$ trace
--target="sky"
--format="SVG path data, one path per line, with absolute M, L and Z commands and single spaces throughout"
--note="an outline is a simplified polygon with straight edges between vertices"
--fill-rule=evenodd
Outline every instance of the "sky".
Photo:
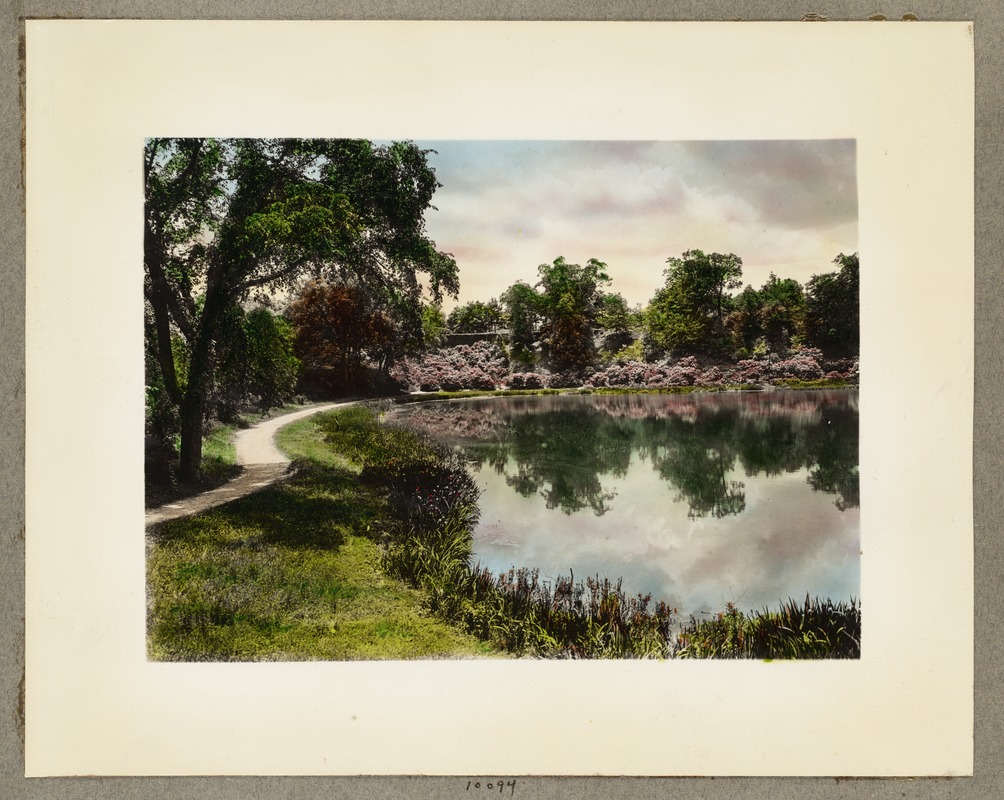
M 516 280 L 537 283 L 537 266 L 563 256 L 569 262 L 582 264 L 594 257 L 607 264 L 612 283 L 606 290 L 623 294 L 630 304 L 645 304 L 664 282 L 665 261 L 690 249 L 737 254 L 743 261 L 743 283 L 759 288 L 772 273 L 804 283 L 813 275 L 834 270 L 833 258 L 858 251 L 858 212 L 855 143 L 852 139 L 798 141 L 703 141 L 699 142 L 593 141 L 416 141 L 420 148 L 434 150 L 427 157 L 441 184 L 432 201 L 437 208 L 426 213 L 427 232 L 441 251 L 452 253 L 459 266 L 461 285 L 459 300 L 443 302 L 448 312 L 455 304 L 497 297 Z

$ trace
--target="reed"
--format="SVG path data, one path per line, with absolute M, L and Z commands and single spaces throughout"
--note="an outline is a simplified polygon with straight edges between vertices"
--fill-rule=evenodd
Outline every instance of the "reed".
M 681 658 L 820 659 L 860 658 L 861 605 L 854 597 L 848 602 L 835 602 L 829 599 L 812 599 L 807 595 L 803 604 L 790 598 L 776 610 L 751 611 L 746 615 L 730 602 L 725 611 L 708 620 L 691 619 L 679 634 L 674 646 L 674 656 Z

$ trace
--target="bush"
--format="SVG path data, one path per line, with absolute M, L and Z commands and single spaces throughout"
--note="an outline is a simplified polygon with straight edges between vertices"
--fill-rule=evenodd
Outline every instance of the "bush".
M 819 349 L 804 347 L 794 349 L 783 359 L 775 353 L 764 352 L 761 357 L 741 360 L 734 364 L 713 365 L 703 370 L 694 355 L 658 362 L 639 359 L 619 360 L 603 369 L 588 374 L 574 369 L 549 374 L 521 371 L 508 374 L 508 361 L 503 350 L 495 343 L 482 342 L 472 345 L 462 345 L 429 355 L 419 362 L 406 361 L 395 366 L 392 376 L 404 384 L 427 392 L 473 390 L 490 391 L 504 385 L 511 389 L 574 388 L 581 386 L 589 388 L 625 387 L 665 389 L 692 386 L 744 386 L 773 382 L 818 380 L 823 378 L 858 383 L 858 359 L 843 359 L 826 363 Z M 618 356 L 637 353 L 639 345 L 621 352 Z
M 361 466 L 361 479 L 386 491 L 397 516 L 421 535 L 431 530 L 462 508 L 474 508 L 475 516 L 461 518 L 471 526 L 476 522 L 476 502 L 481 492 L 458 452 L 410 430 L 381 424 L 372 410 L 356 406 L 319 418 L 318 423 L 330 445 Z
M 540 389 L 545 388 L 546 384 L 545 376 L 535 373 L 514 373 L 507 379 L 507 384 L 510 389 Z
M 509 371 L 508 360 L 503 350 L 497 343 L 483 341 L 444 349 L 435 353 L 428 353 L 419 361 L 409 359 L 396 363 L 390 370 L 391 376 L 410 388 L 428 391 L 492 390 L 502 383 Z
M 557 372 L 550 374 L 547 379 L 547 388 L 575 388 L 582 385 L 582 376 L 577 370 L 566 370 L 565 371 Z
M 792 352 L 788 358 L 776 362 L 770 365 L 770 371 L 771 377 L 776 379 L 795 378 L 803 380 L 811 380 L 823 377 L 823 371 L 820 365 L 822 354 L 817 348 L 804 348 Z

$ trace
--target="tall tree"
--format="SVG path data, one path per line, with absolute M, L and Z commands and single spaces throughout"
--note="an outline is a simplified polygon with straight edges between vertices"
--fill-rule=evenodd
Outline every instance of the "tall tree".
M 793 339 L 800 337 L 804 329 L 805 301 L 802 287 L 794 278 L 780 279 L 772 272 L 760 291 L 760 297 L 762 302 L 761 319 L 763 334 L 771 350 L 778 353 L 784 353 L 791 345 Z
M 332 282 L 316 279 L 306 283 L 289 304 L 287 314 L 295 330 L 295 350 L 308 368 L 328 367 L 336 370 L 340 386 L 344 389 L 361 389 L 365 373 L 363 362 L 366 357 L 382 368 L 389 365 L 388 350 L 393 350 L 394 328 L 384 312 L 374 306 L 357 283 Z
M 274 315 L 268 308 L 258 307 L 246 313 L 239 307 L 232 307 L 225 316 L 223 323 L 224 334 L 218 343 L 215 379 L 207 396 L 218 418 L 225 421 L 232 421 L 240 407 L 253 404 L 264 410 L 280 405 L 294 394 L 299 371 L 299 362 L 294 353 L 294 332 L 289 322 L 281 316 Z
M 848 256 L 841 253 L 833 261 L 840 268 L 834 272 L 813 276 L 806 286 L 806 330 L 808 341 L 829 355 L 840 356 L 858 355 L 860 339 L 859 301 L 859 258 L 857 253 Z
M 236 140 L 151 139 L 145 149 L 146 208 L 144 245 L 145 293 L 153 320 L 150 329 L 165 392 L 181 414 L 181 480 L 197 478 L 201 459 L 202 431 L 227 312 L 253 296 L 291 287 L 306 272 L 355 277 L 401 321 L 402 334 L 421 341 L 420 273 L 424 273 L 434 298 L 458 291 L 457 267 L 451 256 L 438 252 L 424 231 L 424 214 L 438 185 L 425 153 L 409 142 L 380 147 L 363 140 L 240 139 Z M 177 331 L 188 350 L 188 380 L 183 387 L 176 378 L 170 338 Z
M 794 279 L 780 279 L 772 272 L 759 291 L 749 286 L 731 300 L 731 310 L 724 320 L 732 335 L 734 348 L 741 355 L 746 355 L 757 347 L 780 354 L 784 353 L 804 336 L 805 316 L 805 298 L 801 285 Z
M 540 298 L 534 289 L 527 283 L 519 281 L 508 288 L 501 297 L 505 310 L 505 317 L 510 329 L 510 341 L 513 357 L 518 361 L 528 365 L 534 358 L 534 347 L 536 339 L 536 329 L 540 316 Z
M 439 347 L 443 341 L 447 332 L 447 321 L 440 304 L 423 304 L 422 311 L 422 323 L 423 345 L 429 348 Z
M 633 336 L 631 331 L 634 315 L 629 307 L 625 298 L 619 293 L 602 293 L 598 305 L 596 317 L 596 324 L 604 333 L 603 348 L 609 352 L 614 353 L 633 343 Z
M 728 292 L 741 286 L 742 260 L 734 254 L 706 253 L 699 250 L 691 250 L 667 260 L 668 267 L 664 270 L 665 286 L 656 293 L 649 305 L 646 316 L 647 336 L 656 349 L 668 352 L 717 352 L 724 347 L 724 314 L 728 309 L 730 298 Z
M 609 284 L 610 279 L 606 271 L 607 265 L 595 259 L 589 259 L 585 265 L 572 264 L 560 256 L 553 263 L 539 265 L 540 280 L 537 285 L 540 290 L 540 301 L 544 322 L 541 333 L 553 366 L 559 369 L 580 369 L 589 365 L 594 357 L 593 330 L 602 296 L 602 287 Z

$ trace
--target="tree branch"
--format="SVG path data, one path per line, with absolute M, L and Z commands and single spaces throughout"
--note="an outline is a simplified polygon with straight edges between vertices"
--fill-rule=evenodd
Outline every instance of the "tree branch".
M 249 279 L 235 285 L 228 294 L 232 298 L 238 297 L 250 289 L 270 283 L 292 275 L 301 269 L 312 260 L 308 257 L 303 257 L 285 266 L 257 278 Z

